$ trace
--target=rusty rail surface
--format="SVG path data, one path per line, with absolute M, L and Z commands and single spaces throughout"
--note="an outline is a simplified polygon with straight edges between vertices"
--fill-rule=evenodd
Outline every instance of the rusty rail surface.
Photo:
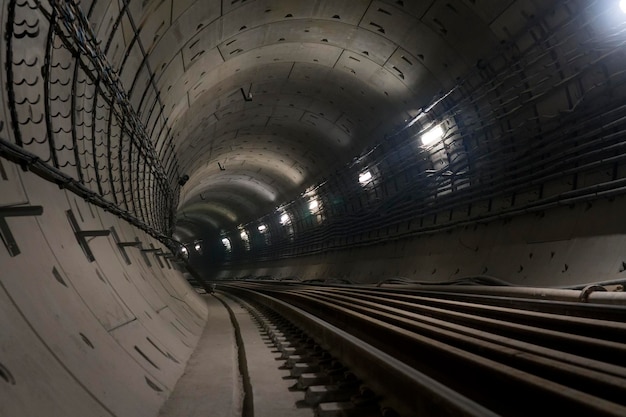
M 532 291 L 519 289 L 520 296 L 503 296 L 494 291 L 457 287 L 438 290 L 379 288 L 356 286 L 307 285 L 299 283 L 238 281 L 218 283 L 220 289 L 250 302 L 261 304 L 283 315 L 306 332 L 384 397 L 386 402 L 402 415 L 439 416 L 526 416 L 542 412 L 548 403 L 565 415 L 626 416 L 626 304 L 595 304 L 588 300 L 546 299 L 532 295 Z

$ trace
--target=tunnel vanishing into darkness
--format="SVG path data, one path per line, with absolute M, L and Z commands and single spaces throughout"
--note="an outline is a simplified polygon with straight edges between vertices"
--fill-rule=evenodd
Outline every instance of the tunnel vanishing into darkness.
M 1 5 L 0 196 L 0 416 L 156 416 L 179 378 L 207 320 L 207 307 L 194 289 L 214 280 L 255 277 L 371 283 L 391 278 L 432 282 L 493 278 L 513 285 L 581 288 L 591 283 L 620 284 L 626 270 L 626 18 L 616 0 L 321 0 L 313 1 L 267 0 L 4 0 Z

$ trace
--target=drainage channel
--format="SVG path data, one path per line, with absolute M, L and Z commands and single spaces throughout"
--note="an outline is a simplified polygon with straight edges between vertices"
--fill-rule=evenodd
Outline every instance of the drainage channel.
M 241 417 L 254 417 L 254 410 L 253 391 L 248 370 L 248 365 L 245 347 L 240 327 L 235 314 L 229 304 L 220 297 L 216 296 L 215 298 L 225 307 L 228 312 L 231 323 L 232 324 L 235 338 L 239 371 L 241 378 L 243 393 Z
M 277 357 L 277 368 L 288 371 L 289 375 L 283 378 L 294 382 L 288 390 L 303 392 L 304 398 L 296 403 L 297 408 L 310 408 L 317 417 L 397 417 L 398 413 L 381 401 L 383 397 L 371 389 L 344 364 L 321 346 L 308 334 L 283 315 L 272 309 L 250 300 L 244 300 L 230 293 L 224 295 L 248 311 L 259 330 L 264 341 Z

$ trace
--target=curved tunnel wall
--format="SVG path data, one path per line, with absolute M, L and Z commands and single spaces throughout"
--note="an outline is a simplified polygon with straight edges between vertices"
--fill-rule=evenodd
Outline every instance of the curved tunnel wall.
M 313 191 L 261 218 L 225 235 L 232 241 L 226 265 L 217 278 L 270 275 L 277 277 L 298 276 L 304 279 L 330 277 L 369 281 L 398 276 L 433 281 L 488 274 L 521 285 L 570 285 L 623 279 L 623 257 L 617 248 L 623 237 L 623 222 L 619 213 L 623 208 L 624 161 L 623 54 L 623 17 L 612 2 L 555 2 L 526 20 L 524 29 L 509 38 L 502 36 L 500 45 L 477 61 L 476 67 L 457 79 L 452 87 L 436 96 L 408 125 L 389 132 L 376 145 L 344 167 L 329 175 Z M 442 126 L 443 136 L 432 144 L 423 145 L 420 137 L 433 126 Z M 242 228 L 252 235 L 250 248 L 238 242 Z M 363 185 L 358 177 L 366 171 L 373 177 Z M 308 205 L 314 197 L 320 207 L 312 211 Z M 288 226 L 279 221 L 286 212 L 290 216 Z
M 625 282 L 626 260 L 623 249 L 626 238 L 626 227 L 623 216 L 626 201 L 622 198 L 596 200 L 593 204 L 582 203 L 540 212 L 456 227 L 440 232 L 429 232 L 410 237 L 390 239 L 381 233 L 381 242 L 374 242 L 366 236 L 355 237 L 350 248 L 328 250 L 319 244 L 316 251 L 280 260 L 257 262 L 234 262 L 230 265 L 226 264 L 215 273 L 214 278 L 219 279 L 270 276 L 276 279 L 296 277 L 303 280 L 339 279 L 356 282 L 375 283 L 391 278 L 402 278 L 427 282 L 446 282 L 468 277 L 490 276 L 517 285 L 545 287 L 569 287 L 601 282 Z M 403 227 L 387 229 L 393 234 L 411 229 L 406 222 Z
M 81 46 L 74 35 L 85 34 L 76 15 L 73 27 L 56 26 L 57 33 L 53 31 L 52 3 L 3 1 L 0 11 L 4 41 L 2 47 L 2 99 L 0 103 L 0 136 L 2 140 L 0 168 L 0 267 L 0 416 L 155 416 L 181 375 L 201 333 L 207 315 L 206 306 L 184 278 L 171 251 L 176 251 L 176 244 L 169 239 L 178 172 L 167 156 L 167 145 L 155 152 L 146 142 L 146 134 L 121 86 L 105 82 L 107 63 L 85 49 L 71 54 L 69 48 Z M 88 38 L 82 47 L 91 45 Z
M 117 217 L 48 182 L 29 172 L 22 172 L 18 166 L 2 160 L 0 211 L 14 241 L 10 253 L 6 243 L 0 250 L 0 317 L 2 332 L 0 339 L 0 415 L 12 416 L 62 415 L 69 416 L 154 416 L 173 388 L 198 340 L 206 317 L 206 307 L 170 260 L 156 255 L 152 248 L 166 250 L 162 243 Z M 91 263 L 79 242 L 68 216 L 68 210 L 73 214 L 77 228 L 84 232 L 111 231 L 108 236 L 85 236 L 85 243 L 93 257 Z M 10 208 L 27 209 L 40 206 L 41 213 L 6 214 Z M 117 242 L 134 244 L 126 247 L 124 256 Z M 3 229 L 3 237 L 7 243 L 7 232 Z
M 181 273 L 161 255 L 178 248 L 171 239 L 177 207 L 179 234 L 192 243 L 201 229 L 211 238 L 209 271 L 219 278 L 253 275 L 347 278 L 365 282 L 396 276 L 441 281 L 468 275 L 489 275 L 528 285 L 564 285 L 621 279 L 626 268 L 621 250 L 626 235 L 623 218 L 624 138 L 622 22 L 606 21 L 610 2 L 336 1 L 82 1 L 85 22 L 76 9 L 51 8 L 69 2 L 6 1 L 1 4 L 3 98 L 0 103 L 1 172 L 0 179 L 3 246 L 0 250 L 0 325 L 0 414 L 154 416 L 181 373 L 206 318 L 206 310 Z M 433 124 L 445 124 L 445 138 L 431 147 L 420 146 L 418 137 Z M 365 187 L 357 181 L 366 168 L 374 178 Z M 220 250 L 222 236 L 230 238 L 231 253 Z M 345 162 L 377 142 L 376 146 L 345 166 Z M 318 211 L 311 213 L 309 200 L 316 194 Z M 207 259 L 193 254 L 191 260 L 204 267 Z M 220 255 L 227 261 L 216 270 Z

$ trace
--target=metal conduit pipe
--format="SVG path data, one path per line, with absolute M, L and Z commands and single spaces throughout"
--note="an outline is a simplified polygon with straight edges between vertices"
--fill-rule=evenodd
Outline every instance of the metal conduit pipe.
M 94 204 L 120 217 L 166 244 L 172 249 L 176 248 L 181 244 L 169 236 L 165 235 L 158 230 L 136 218 L 132 214 L 113 204 L 105 199 L 100 195 L 92 191 L 75 179 L 52 167 L 44 162 L 37 156 L 15 145 L 4 139 L 0 138 L 0 155 L 5 158 L 26 167 L 31 171 L 42 178 L 58 185 L 59 187 L 67 189 L 89 202 Z
M 609 198 L 626 193 L 626 187 L 623 187 L 601 191 L 599 189 L 612 185 L 613 181 L 602 184 L 572 191 L 567 194 L 574 194 L 574 196 L 564 198 L 558 195 L 521 206 L 514 209 L 498 213 L 474 216 L 470 218 L 427 227 L 423 227 L 415 231 L 408 231 L 394 236 L 394 238 L 419 236 L 435 232 L 441 232 L 468 225 L 510 218 L 519 215 L 539 212 L 562 206 L 566 206 L 576 203 L 595 201 L 598 197 Z M 367 219 L 351 226 L 342 223 L 341 228 L 327 227 L 318 228 L 311 231 L 306 237 L 295 242 L 284 242 L 269 248 L 263 248 L 258 251 L 259 257 L 267 253 L 273 253 L 282 246 L 290 248 L 290 253 L 280 253 L 280 257 L 293 257 L 298 255 L 298 250 L 305 249 L 308 254 L 321 253 L 333 248 L 339 248 L 343 245 L 326 245 L 317 249 L 307 249 L 314 245 L 322 245 L 332 238 L 346 236 L 341 230 L 350 230 L 351 235 L 368 232 L 363 226 L 368 224 Z M 369 219 L 372 225 L 379 229 L 393 226 L 401 222 L 438 212 L 441 210 L 425 211 L 415 211 L 408 207 L 406 213 L 411 217 L 407 218 L 400 213 L 391 214 L 382 219 Z M 350 247 L 359 247 L 373 245 L 389 238 L 383 237 L 362 242 L 351 242 Z M 482 199 L 476 198 L 466 202 L 471 203 Z M 625 180 L 616 180 L 621 185 Z
M 564 174 L 571 175 L 581 172 L 586 169 L 590 169 L 603 164 L 615 163 L 622 160 L 620 155 L 614 157 L 608 158 L 598 161 L 591 162 L 568 170 L 564 172 L 551 174 L 547 178 L 551 178 L 555 179 Z M 440 206 L 442 210 L 454 208 L 454 201 L 463 201 L 463 203 L 470 203 L 482 199 L 495 197 L 501 191 L 497 191 L 490 195 L 482 195 L 469 201 L 465 193 L 469 194 L 471 190 L 464 192 L 462 190 L 449 200 L 447 205 Z M 592 186 L 596 188 L 594 192 L 594 197 L 605 196 L 610 196 L 620 192 L 618 188 L 613 192 L 603 192 L 598 195 L 597 190 L 601 188 L 607 188 L 619 186 L 622 180 L 618 180 L 615 182 L 608 182 L 600 185 Z M 536 179 L 535 173 L 529 174 L 525 177 L 518 177 L 516 181 L 511 181 L 514 183 L 527 185 L 528 184 L 537 185 L 543 182 Z M 394 215 L 389 217 L 387 224 L 392 224 L 398 220 L 403 221 L 402 211 L 396 208 Z M 587 197 L 581 196 L 574 199 L 563 202 L 560 204 L 568 204 L 579 201 L 587 201 Z M 411 210 L 411 215 L 415 217 L 416 213 L 412 203 L 406 203 L 407 210 Z M 581 159 L 585 159 L 585 156 L 579 156 L 567 162 L 574 163 Z M 576 190 L 569 193 L 577 194 L 586 192 L 586 190 Z M 610 146 L 612 147 L 623 146 L 623 141 Z M 432 212 L 421 211 L 418 215 L 422 215 L 431 214 Z M 596 151 L 595 153 L 605 152 L 611 150 L 606 148 L 600 151 Z M 515 212 L 528 209 L 530 207 L 523 207 Z M 359 218 L 359 214 L 352 217 Z M 568 152 L 573 154 L 573 150 Z M 502 184 L 510 186 L 512 184 Z M 363 222 L 359 224 L 363 227 Z M 397 216 L 397 219 L 392 218 Z M 378 223 L 379 227 L 382 224 Z

